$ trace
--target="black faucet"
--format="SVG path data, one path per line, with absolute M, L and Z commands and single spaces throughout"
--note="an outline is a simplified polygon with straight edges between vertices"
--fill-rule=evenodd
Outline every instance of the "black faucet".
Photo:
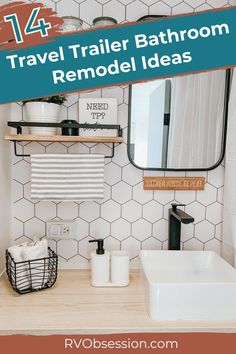
M 181 245 L 180 241 L 181 237 L 181 223 L 186 224 L 188 224 L 194 222 L 194 218 L 180 209 L 177 209 L 178 206 L 185 206 L 185 204 L 180 204 L 172 203 L 172 208 L 169 209 L 169 220 L 168 241 L 168 250 L 180 250 L 180 245 Z

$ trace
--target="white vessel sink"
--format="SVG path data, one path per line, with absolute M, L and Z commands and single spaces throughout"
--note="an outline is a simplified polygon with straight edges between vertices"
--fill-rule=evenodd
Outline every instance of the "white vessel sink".
M 209 321 L 216 320 L 236 320 L 236 270 L 224 260 L 214 252 L 208 251 L 140 251 L 140 257 L 148 291 L 148 297 L 149 315 L 152 319 L 160 321 L 167 320 L 205 320 Z

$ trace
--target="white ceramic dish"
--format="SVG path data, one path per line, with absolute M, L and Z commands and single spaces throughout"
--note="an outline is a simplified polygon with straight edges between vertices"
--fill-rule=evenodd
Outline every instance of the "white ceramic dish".
M 152 319 L 160 321 L 167 320 L 205 320 L 210 321 L 217 320 L 236 320 L 236 270 L 224 260 L 214 252 L 208 251 L 141 251 L 140 255 L 143 271 L 146 281 L 148 296 L 149 315 Z

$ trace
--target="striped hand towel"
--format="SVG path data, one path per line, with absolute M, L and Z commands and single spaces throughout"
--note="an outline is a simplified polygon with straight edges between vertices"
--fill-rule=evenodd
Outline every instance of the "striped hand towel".
M 103 155 L 91 154 L 36 154 L 31 156 L 31 198 L 39 200 L 54 200 L 69 201 L 85 200 L 104 199 L 104 172 L 105 158 Z

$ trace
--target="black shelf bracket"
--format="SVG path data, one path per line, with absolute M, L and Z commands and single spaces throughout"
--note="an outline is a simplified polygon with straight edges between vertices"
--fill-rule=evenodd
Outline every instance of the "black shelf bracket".
M 110 156 L 105 156 L 105 158 L 113 158 L 114 157 L 115 149 L 115 143 L 112 143 L 112 147 L 111 154 Z
M 13 141 L 14 145 L 14 152 L 16 157 L 30 157 L 30 155 L 24 154 L 18 154 L 17 151 L 17 141 L 15 140 Z
M 118 137 L 122 137 L 123 133 L 122 129 L 120 125 L 98 124 L 86 124 L 72 123 L 74 124 L 68 123 L 41 123 L 33 122 L 35 123 L 27 122 L 8 122 L 8 126 L 16 129 L 17 131 L 17 135 L 22 135 L 22 127 L 46 127 L 67 128 L 89 129 L 104 129 L 117 130 L 117 135 Z M 17 151 L 17 141 L 13 139 L 14 146 L 14 150 L 15 156 L 20 157 L 30 157 L 30 155 L 26 154 L 19 154 Z M 112 142 L 111 153 L 110 155 L 106 155 L 105 158 L 109 158 L 111 159 L 114 157 L 116 144 L 115 142 Z

